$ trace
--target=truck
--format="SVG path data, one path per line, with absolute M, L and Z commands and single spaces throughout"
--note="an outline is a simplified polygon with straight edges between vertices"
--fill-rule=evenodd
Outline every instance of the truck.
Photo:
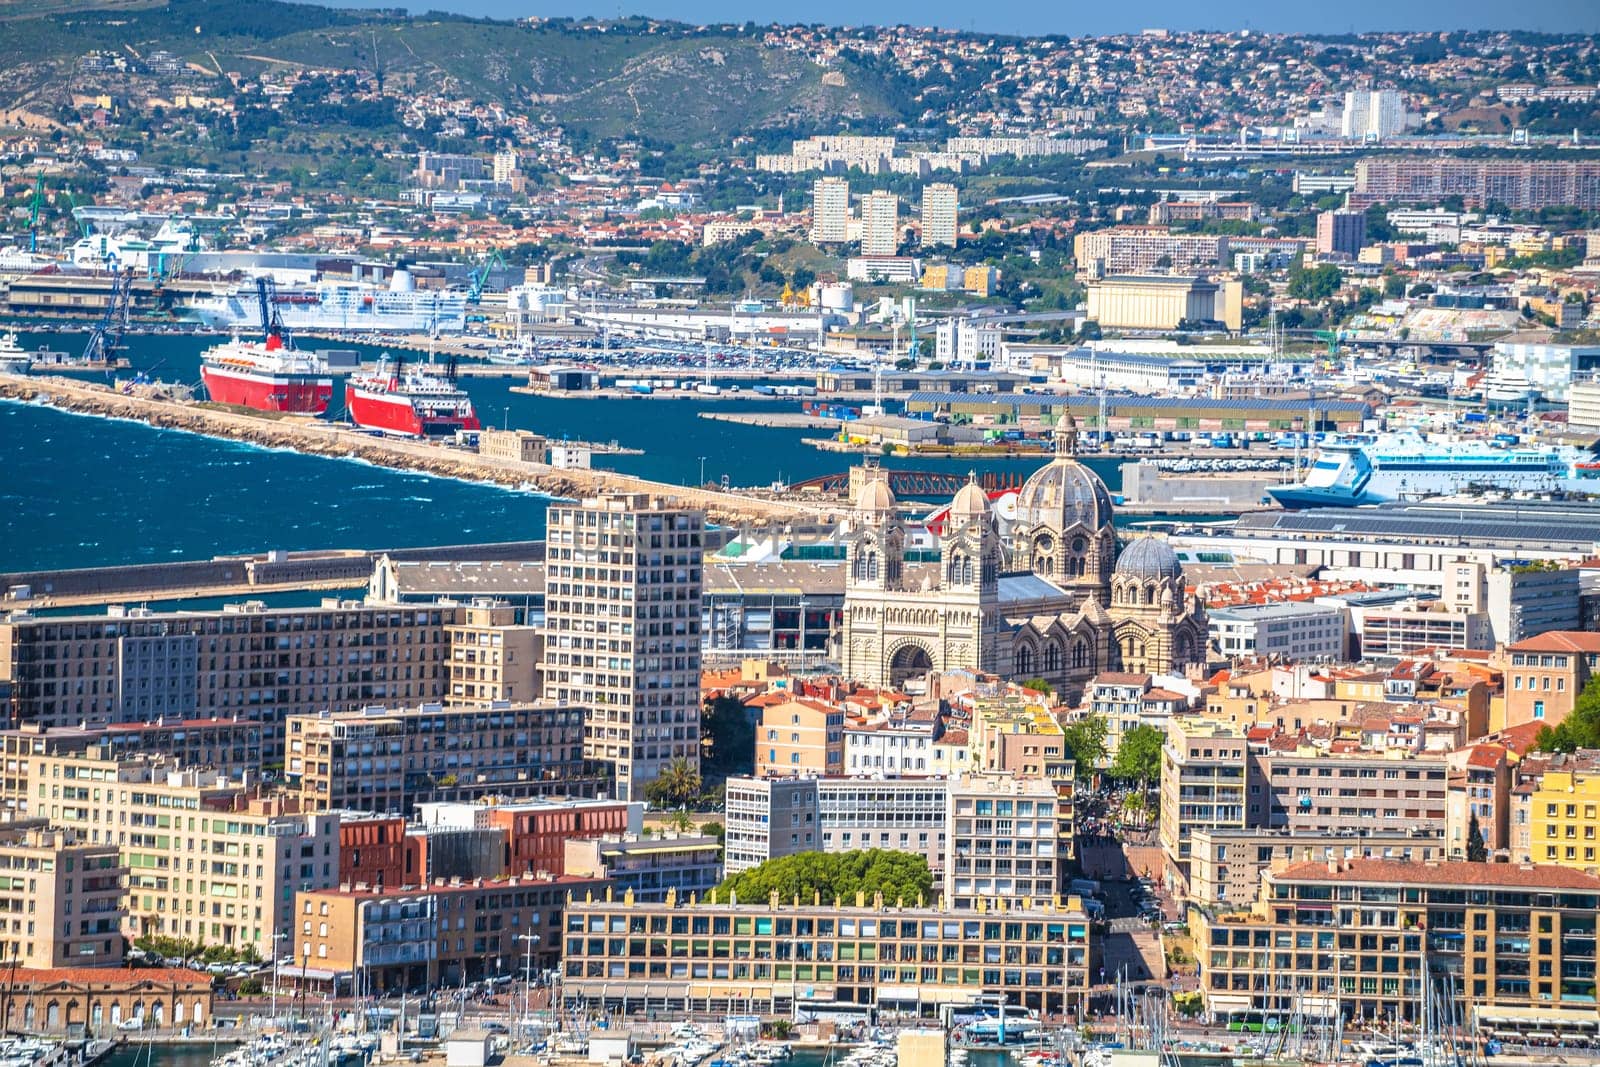
M 712 384 L 704 383 L 700 383 L 695 386 L 695 392 L 702 395 L 720 395 L 722 391 L 721 387 Z

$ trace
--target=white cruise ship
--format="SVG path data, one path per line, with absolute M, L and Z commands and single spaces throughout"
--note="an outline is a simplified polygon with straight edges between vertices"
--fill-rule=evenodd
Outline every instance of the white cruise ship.
M 1281 506 L 1292 509 L 1349 506 L 1411 500 L 1477 491 L 1526 492 L 1600 492 L 1600 462 L 1592 452 L 1568 446 L 1530 446 L 1484 440 L 1426 436 L 1413 432 L 1343 437 L 1323 441 L 1308 472 L 1299 483 L 1270 487 L 1268 491 Z
M 321 281 L 307 286 L 278 288 L 272 300 L 284 327 L 296 332 L 460 333 L 465 330 L 467 294 L 459 291 L 417 290 L 408 271 L 396 271 L 388 288 L 352 281 Z M 223 331 L 261 329 L 257 290 L 253 282 L 192 302 L 186 316 Z

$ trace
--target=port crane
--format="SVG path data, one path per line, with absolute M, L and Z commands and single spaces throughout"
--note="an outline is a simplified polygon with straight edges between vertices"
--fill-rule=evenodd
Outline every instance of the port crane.
M 37 175 L 32 197 L 29 226 L 30 232 L 29 250 L 31 254 L 37 251 L 37 235 L 40 213 L 43 202 L 43 173 Z
M 82 361 L 87 364 L 103 362 L 109 367 L 114 366 L 131 314 L 133 279 L 131 270 L 114 274 L 102 319 L 93 326 L 83 352 Z
M 275 337 L 284 348 L 290 347 L 291 338 L 288 329 L 283 323 L 275 298 L 275 284 L 274 279 L 266 275 L 257 276 L 257 294 L 264 344 L 270 348 L 274 346 L 272 342 Z

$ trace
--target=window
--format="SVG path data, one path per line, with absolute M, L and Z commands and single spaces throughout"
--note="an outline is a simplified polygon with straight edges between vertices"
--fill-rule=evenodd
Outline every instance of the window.
M 1533 705 L 1533 718 L 1537 720 L 1545 718 L 1545 704 L 1543 700 L 1536 700 Z

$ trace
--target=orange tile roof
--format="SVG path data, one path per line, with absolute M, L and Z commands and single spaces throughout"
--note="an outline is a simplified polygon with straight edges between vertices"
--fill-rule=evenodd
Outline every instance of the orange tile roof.
M 212 986 L 211 975 L 184 968 L 137 968 L 109 967 L 99 968 L 81 967 L 77 968 L 17 968 L 14 984 L 39 986 L 62 983 L 81 984 L 134 984 L 150 981 L 160 984 Z
M 1520 865 L 1458 861 L 1423 864 L 1392 860 L 1352 859 L 1339 864 L 1337 870 L 1330 871 L 1328 863 L 1310 862 L 1294 865 L 1268 877 L 1281 881 L 1369 882 L 1391 885 L 1409 884 L 1526 887 L 1583 890 L 1600 893 L 1600 878 L 1572 869 L 1550 865 Z
M 1511 651 L 1571 652 L 1600 653 L 1600 632 L 1574 631 L 1551 631 L 1508 646 Z

